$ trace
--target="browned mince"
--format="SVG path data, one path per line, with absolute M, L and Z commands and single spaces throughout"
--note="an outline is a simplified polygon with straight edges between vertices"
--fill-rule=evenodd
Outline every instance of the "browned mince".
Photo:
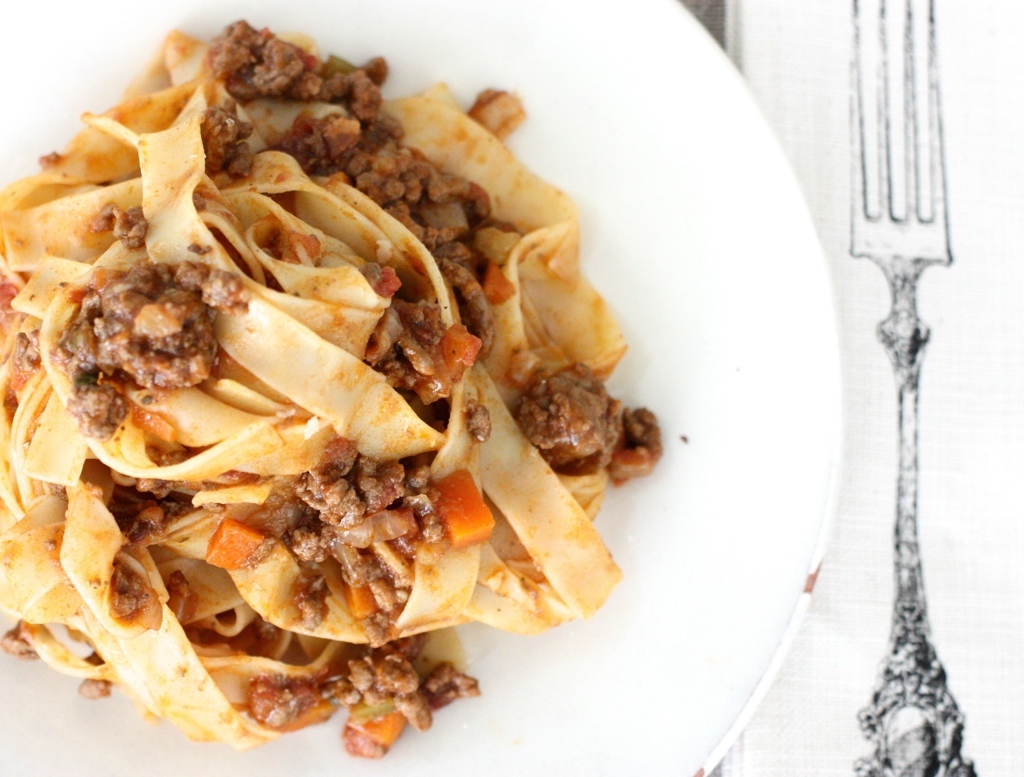
M 621 403 L 608 395 L 602 382 L 584 364 L 575 364 L 554 374 L 539 373 L 526 388 L 516 413 L 517 420 L 526 435 L 553 469 L 563 474 L 575 475 L 592 474 L 605 467 L 617 483 L 649 474 L 662 454 L 661 434 L 656 417 L 648 409 L 623 410 Z
M 148 230 L 148 223 L 143 213 L 141 206 L 134 206 L 125 211 L 114 208 L 114 217 L 113 234 L 115 238 L 119 239 L 126 248 L 133 249 L 142 248 L 145 244 L 145 237 Z
M 124 621 L 130 621 L 138 619 L 160 607 L 156 592 L 140 574 L 118 554 L 114 558 L 111 582 L 111 612 L 117 618 Z
M 432 712 L 458 699 L 480 695 L 476 680 L 458 671 L 449 663 L 442 663 L 421 677 L 413 665 L 425 646 L 427 637 L 421 634 L 392 641 L 378 646 L 360 648 L 360 654 L 335 667 L 326 677 L 290 677 L 282 675 L 258 675 L 251 680 L 248 690 L 248 710 L 254 719 L 272 728 L 285 729 L 306 724 L 326 717 L 316 712 L 344 706 L 351 711 L 357 707 L 395 707 L 415 729 L 422 731 L 429 729 L 433 719 Z M 387 750 L 363 734 L 349 721 L 343 733 L 343 740 L 350 755 L 361 757 L 381 757 Z
M 437 710 L 460 698 L 474 697 L 480 695 L 478 683 L 475 679 L 459 671 L 450 662 L 443 662 L 428 674 L 424 679 L 422 686 L 431 710 Z
M 201 136 L 206 156 L 206 172 L 211 175 L 224 171 L 233 178 L 244 177 L 252 171 L 253 155 L 247 140 L 253 133 L 253 125 L 240 119 L 237 114 L 236 103 L 230 99 L 222 106 L 213 106 L 204 111 L 201 129 Z
M 96 273 L 78 311 L 61 338 L 54 358 L 74 382 L 68 409 L 77 418 L 83 434 L 99 439 L 109 439 L 126 417 L 130 406 L 119 388 L 128 379 L 146 388 L 181 388 L 195 385 L 209 376 L 217 358 L 217 344 L 212 330 L 215 309 L 234 314 L 246 311 L 248 294 L 238 276 L 189 261 L 173 266 L 148 261 L 139 263 L 126 273 L 105 271 Z
M 355 447 L 350 441 L 339 438 L 325 451 L 324 461 L 320 466 L 299 476 L 296 492 L 300 499 L 315 510 L 323 522 L 349 529 L 362 522 L 366 516 L 383 510 L 404 495 L 405 469 L 399 461 L 379 462 L 357 453 Z
M 272 536 L 280 536 L 295 557 L 305 565 L 335 561 L 346 584 L 357 587 L 368 586 L 380 610 L 361 622 L 372 644 L 382 644 L 392 637 L 391 626 L 409 597 L 408 582 L 396 578 L 395 572 L 379 560 L 369 546 L 375 542 L 387 542 L 398 555 L 431 563 L 442 557 L 450 542 L 433 504 L 436 494 L 430 482 L 429 464 L 421 456 L 401 461 L 381 462 L 357 453 L 351 442 L 338 437 L 327 448 L 320 466 L 295 478 L 291 492 L 276 490 L 260 509 L 246 520 Z M 317 622 L 316 587 L 305 581 L 296 591 L 295 603 L 305 617 L 309 612 L 308 628 Z
M 85 436 L 101 440 L 109 440 L 128 416 L 130 402 L 111 384 L 80 384 L 74 386 L 67 404 L 67 410 L 78 422 L 80 431 Z
M 39 657 L 33 647 L 27 632 L 24 621 L 19 620 L 17 624 L 0 638 L 0 650 L 18 659 L 27 660 L 35 659 Z
M 466 404 L 465 408 L 467 427 L 472 437 L 479 442 L 485 442 L 489 439 L 491 432 L 491 424 L 489 411 L 485 406 L 473 400 L 469 400 Z
M 517 420 L 529 439 L 553 469 L 564 474 L 591 474 L 608 465 L 622 432 L 620 402 L 609 397 L 601 381 L 583 364 L 576 364 L 551 376 L 540 375 L 526 388 L 517 412 Z
M 296 722 L 304 715 L 322 703 L 324 698 L 319 685 L 313 677 L 291 677 L 276 675 L 258 675 L 249 684 L 248 708 L 252 717 L 262 724 L 272 728 L 284 728 Z
M 19 391 L 34 373 L 40 368 L 41 364 L 38 335 L 40 330 L 36 329 L 28 333 L 20 332 L 16 335 L 12 351 L 11 362 L 10 385 L 13 390 Z
M 162 481 L 155 481 L 161 484 L 157 493 L 148 493 L 147 490 L 154 481 L 138 480 L 134 487 L 115 484 L 108 506 L 127 542 L 134 545 L 144 545 L 161 536 L 171 520 L 194 509 L 186 494 L 172 494 L 173 484 Z
M 175 280 L 185 291 L 200 291 L 203 303 L 213 309 L 233 315 L 241 315 L 248 311 L 249 294 L 239 276 L 232 273 L 212 268 L 202 263 L 184 262 L 175 266 Z
M 126 211 L 109 202 L 90 222 L 90 230 L 94 232 L 112 231 L 115 238 L 119 239 L 127 249 L 137 249 L 144 246 L 148 223 L 140 206 L 133 206 Z
M 338 115 L 318 118 L 305 113 L 299 115 L 288 132 L 277 142 L 277 148 L 293 156 L 307 173 L 314 175 L 330 174 L 335 172 L 348 153 L 359 143 L 362 132 L 360 122 L 354 118 Z
M 616 482 L 623 482 L 631 478 L 645 476 L 652 472 L 663 451 L 660 428 L 654 414 L 645 407 L 634 410 L 626 409 L 623 414 L 624 437 L 622 447 L 613 454 L 609 469 L 609 473 Z
M 495 329 L 494 316 L 491 305 L 485 294 L 477 277 L 470 269 L 454 261 L 442 258 L 438 260 L 438 266 L 445 278 L 456 293 L 462 318 L 470 332 L 477 336 L 481 341 L 480 356 L 485 357 L 490 353 L 495 337 Z
M 386 64 L 381 60 L 374 60 L 365 68 L 346 73 L 329 71 L 319 60 L 293 44 L 280 40 L 267 29 L 257 30 L 242 20 L 229 27 L 211 43 L 209 62 L 216 76 L 224 80 L 228 93 L 242 101 L 263 97 L 285 98 L 294 100 L 343 103 L 357 118 L 371 117 L 380 109 L 381 97 L 370 74 L 382 79 L 386 74 Z
M 90 700 L 96 700 L 110 696 L 112 685 L 110 681 L 100 679 L 86 678 L 80 685 L 78 691 L 81 696 Z
M 168 594 L 167 606 L 174 614 L 179 623 L 186 624 L 192 621 L 195 616 L 197 601 L 196 595 L 192 590 L 187 578 L 181 570 L 174 570 L 165 583 Z
M 384 375 L 394 388 L 414 391 L 425 404 L 431 404 L 450 395 L 453 385 L 459 381 L 467 368 L 476 359 L 476 351 L 466 337 L 472 337 L 461 323 L 446 329 L 442 321 L 440 307 L 435 303 L 427 302 L 409 303 L 396 298 L 379 321 L 369 340 L 365 357 L 368 364 Z M 463 355 L 452 355 L 453 350 L 463 349 Z
M 480 695 L 476 680 L 456 670 L 448 663 L 442 663 L 425 676 L 419 676 L 412 665 L 424 643 L 421 635 L 393 642 L 370 650 L 362 659 L 348 661 L 348 671 L 327 681 L 324 687 L 325 695 L 335 703 L 343 704 L 351 709 L 357 705 L 392 705 L 419 731 L 429 730 L 433 720 L 432 712 L 457 699 Z M 344 729 L 343 740 L 347 751 L 351 756 L 377 758 L 386 754 L 387 748 L 368 737 L 350 721 Z
M 380 706 L 392 703 L 418 731 L 428 730 L 432 722 L 431 711 L 426 697 L 421 690 L 422 681 L 412 664 L 421 651 L 426 641 L 423 634 L 401 639 L 367 650 L 362 657 L 348 661 L 345 670 L 328 679 L 324 686 L 324 695 L 337 704 L 342 704 L 350 709 L 357 705 Z
M 326 600 L 329 593 L 325 576 L 307 573 L 300 576 L 293 598 L 293 602 L 299 611 L 302 625 L 305 629 L 314 630 L 319 626 L 326 614 L 327 610 Z

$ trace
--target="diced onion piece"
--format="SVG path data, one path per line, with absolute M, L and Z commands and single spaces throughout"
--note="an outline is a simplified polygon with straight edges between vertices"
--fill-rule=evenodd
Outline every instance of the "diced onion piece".
M 500 140 L 503 140 L 525 120 L 526 115 L 521 102 L 517 97 L 505 91 L 486 89 L 478 95 L 474 104 L 468 112 L 469 116 L 487 129 Z
M 169 306 L 155 303 L 151 303 L 143 306 L 139 311 L 132 325 L 134 334 L 144 337 L 155 339 L 171 336 L 181 331 L 184 322 L 178 317 L 174 315 Z
M 428 202 L 419 207 L 419 212 L 429 226 L 439 229 L 456 229 L 462 231 L 468 231 L 469 225 L 464 209 L 459 202 L 439 203 Z
M 337 543 L 346 544 L 361 549 L 369 547 L 373 541 L 373 526 L 371 521 L 365 519 L 359 523 L 349 527 L 339 528 L 334 528 L 334 538 L 331 543 Z
M 500 266 L 505 265 L 511 252 L 521 239 L 521 235 L 515 232 L 506 231 L 492 227 L 483 227 L 474 233 L 473 247 L 490 261 Z
M 373 542 L 385 542 L 396 539 L 416 530 L 417 526 L 411 510 L 407 508 L 381 511 L 369 517 L 373 527 Z

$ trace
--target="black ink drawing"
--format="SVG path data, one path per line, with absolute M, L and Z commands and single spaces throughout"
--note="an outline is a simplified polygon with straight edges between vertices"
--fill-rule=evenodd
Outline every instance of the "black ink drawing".
M 862 732 L 876 745 L 874 755 L 856 762 L 857 777 L 975 777 L 974 767 L 960 755 L 964 718 L 947 686 L 945 672 L 931 643 L 917 534 L 918 444 L 918 395 L 920 367 L 929 332 L 916 313 L 917 282 L 927 266 L 947 266 L 951 263 L 935 37 L 934 0 L 929 1 L 926 16 L 915 17 L 914 0 L 875 0 L 877 8 L 867 9 L 867 0 L 853 0 L 854 52 L 852 71 L 851 129 L 853 173 L 852 256 L 870 258 L 884 273 L 891 292 L 892 310 L 878 328 L 878 335 L 892 362 L 898 387 L 899 459 L 895 529 L 895 599 L 889 648 L 871 704 L 859 713 Z

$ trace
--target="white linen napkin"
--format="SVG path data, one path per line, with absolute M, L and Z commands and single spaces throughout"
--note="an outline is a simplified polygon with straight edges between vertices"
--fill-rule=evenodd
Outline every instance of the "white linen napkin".
M 1024 103 L 1023 5 L 995 0 L 935 0 L 935 9 L 953 265 L 928 268 L 918 286 L 918 310 L 931 331 L 920 378 L 919 535 L 932 638 L 964 720 L 963 754 L 981 777 L 1020 775 L 1024 752 L 1024 529 L 1021 506 L 1024 475 Z M 850 86 L 854 0 L 737 0 L 728 4 L 726 44 L 787 153 L 803 186 L 833 274 L 844 370 L 846 427 L 845 468 L 830 545 L 802 628 L 771 691 L 719 769 L 723 777 L 817 777 L 855 774 L 855 762 L 875 752 L 858 725 L 858 712 L 870 703 L 888 646 L 893 594 L 893 535 L 897 464 L 897 418 L 893 371 L 875 331 L 890 309 L 889 289 L 878 266 L 851 256 Z M 914 13 L 928 13 L 927 0 L 914 0 Z

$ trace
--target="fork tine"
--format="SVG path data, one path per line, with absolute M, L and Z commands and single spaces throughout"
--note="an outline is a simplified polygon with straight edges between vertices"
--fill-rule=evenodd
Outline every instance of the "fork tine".
M 892 146 L 889 141 L 891 129 L 889 115 L 889 105 L 890 97 L 888 65 L 888 37 L 886 32 L 887 0 L 881 0 L 879 4 L 878 39 L 880 55 L 876 73 L 877 87 L 876 91 L 877 107 L 877 146 L 879 185 L 879 201 L 881 211 L 893 216 L 893 206 L 891 196 L 891 160 Z
M 934 0 L 909 0 L 854 0 L 853 59 L 851 63 L 851 253 L 886 266 L 893 261 L 909 260 L 916 264 L 948 264 L 952 261 L 950 247 L 934 17 Z
M 867 185 L 866 167 L 867 163 L 864 145 L 864 132 L 862 66 L 860 50 L 861 24 L 859 0 L 853 0 L 853 49 L 855 53 L 851 63 L 851 121 L 850 125 L 851 137 L 851 153 L 852 229 L 855 231 L 860 221 L 868 217 L 866 189 Z
M 947 197 L 943 131 L 941 120 L 935 20 L 934 0 L 929 1 L 928 34 L 928 92 L 929 162 L 932 209 L 932 221 L 939 224 L 945 239 L 945 247 L 943 261 L 947 264 L 952 261 L 950 246 L 947 210 Z
M 922 220 L 919 154 L 919 118 L 917 108 L 914 20 L 911 2 L 907 2 L 904 20 L 903 47 L 904 117 L 904 149 L 905 161 L 904 168 L 906 196 L 905 209 L 907 220 Z

